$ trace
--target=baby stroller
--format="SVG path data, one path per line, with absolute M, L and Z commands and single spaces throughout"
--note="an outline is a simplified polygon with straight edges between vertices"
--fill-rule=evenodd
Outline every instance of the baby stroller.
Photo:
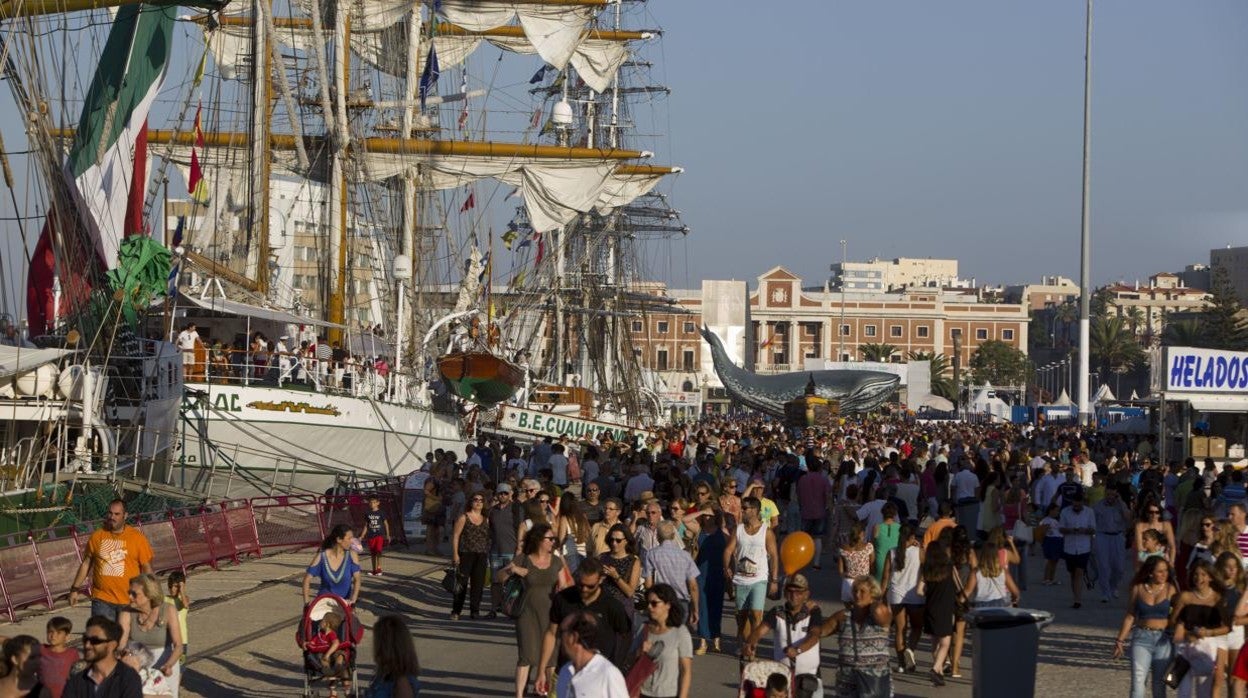
M 296 643 L 303 652 L 304 678 L 303 698 L 319 698 L 321 694 L 316 686 L 328 683 L 332 690 L 334 681 L 349 682 L 350 690 L 345 690 L 339 695 L 359 697 L 360 693 L 357 671 L 357 660 L 358 648 L 364 634 L 364 629 L 355 616 L 352 607 L 341 597 L 331 594 L 320 594 L 305 609 L 296 632 Z M 337 652 L 341 653 L 342 662 L 333 666 L 325 666 L 319 653 L 308 650 L 308 645 L 318 637 L 320 621 L 332 613 L 343 620 L 333 630 L 339 644 Z

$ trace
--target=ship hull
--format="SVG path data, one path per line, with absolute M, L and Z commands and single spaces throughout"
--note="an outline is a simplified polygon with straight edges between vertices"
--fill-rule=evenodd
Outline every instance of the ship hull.
M 511 398 L 524 383 L 524 370 L 492 354 L 484 352 L 466 352 L 446 355 L 438 359 L 438 369 L 451 391 L 461 398 L 483 405 L 493 405 Z
M 408 474 L 420 466 L 426 453 L 439 448 L 459 450 L 463 445 L 457 418 L 427 408 L 382 402 L 355 397 L 268 386 L 226 386 L 188 382 L 188 397 L 183 401 L 184 433 L 179 468 L 175 467 L 173 485 L 188 486 L 205 470 L 215 470 L 215 480 L 226 479 L 232 461 L 252 475 L 248 484 L 233 479 L 231 495 L 270 494 L 257 481 L 270 485 L 274 491 L 302 491 L 321 492 L 334 485 L 339 476 L 353 475 L 362 480 Z

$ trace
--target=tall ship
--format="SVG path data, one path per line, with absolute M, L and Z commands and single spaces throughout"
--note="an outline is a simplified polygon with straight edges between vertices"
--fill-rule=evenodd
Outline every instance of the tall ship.
M 63 217 L 44 226 L 48 263 L 30 268 L 29 334 L 64 336 L 108 286 L 103 283 L 138 236 L 167 252 L 167 283 L 152 283 L 158 272 L 144 266 L 145 291 L 127 296 L 128 333 L 157 340 L 181 367 L 182 396 L 173 425 L 164 427 L 169 482 L 206 492 L 221 472 L 241 475 L 243 491 L 319 491 L 345 478 L 367 479 L 411 472 L 434 448 L 461 449 L 465 439 L 494 425 L 506 406 L 570 413 L 620 424 L 651 424 L 660 412 L 653 383 L 641 370 L 622 325 L 666 300 L 643 291 L 645 244 L 688 232 L 663 192 L 678 166 L 654 164 L 665 133 L 640 134 L 638 114 L 660 104 L 668 89 L 653 83 L 648 53 L 659 38 L 644 3 L 598 0 L 250 1 L 180 6 L 103 2 L 0 8 L 14 56 L 6 73 L 41 168 L 42 209 Z M 62 63 L 65 76 L 54 82 L 44 66 Z

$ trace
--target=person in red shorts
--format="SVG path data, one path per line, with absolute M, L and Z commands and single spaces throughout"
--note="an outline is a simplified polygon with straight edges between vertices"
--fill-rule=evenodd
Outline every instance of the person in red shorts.
M 370 553 L 372 565 L 371 576 L 378 576 L 382 574 L 380 563 L 381 555 L 385 544 L 392 542 L 389 522 L 384 512 L 380 511 L 380 501 L 378 497 L 372 496 L 368 500 L 369 510 L 365 515 L 365 532 L 362 537 Z

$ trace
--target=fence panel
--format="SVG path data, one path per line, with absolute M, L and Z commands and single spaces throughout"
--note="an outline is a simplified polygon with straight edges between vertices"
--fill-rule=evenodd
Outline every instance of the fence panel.
M 226 509 L 224 513 L 231 538 L 234 544 L 234 550 L 236 558 L 247 555 L 261 556 L 261 552 L 256 527 L 254 523 L 254 513 L 249 502 L 243 501 L 241 506 L 231 502 L 231 507 Z
M 80 554 L 75 540 L 71 537 L 36 541 L 36 551 L 42 565 L 44 575 L 54 599 L 67 592 L 81 562 Z
M 47 603 L 47 594 L 35 555 L 35 549 L 30 543 L 26 543 L 0 549 L 0 576 L 3 580 L 4 589 L 10 609 L 17 609 L 36 603 Z
M 232 538 L 230 528 L 225 512 L 221 511 L 212 511 L 202 514 L 205 534 L 209 540 L 213 556 L 218 560 L 228 559 L 236 563 L 240 560 Z
M 180 542 L 172 518 L 161 519 L 142 524 L 140 530 L 146 538 L 153 552 L 152 569 L 156 573 L 177 569 L 186 569 L 181 550 Z
M 311 495 L 292 496 L 257 498 L 250 500 L 257 540 L 261 549 L 278 548 L 301 548 L 319 545 L 325 536 L 321 523 L 319 498 Z
M 200 565 L 209 564 L 216 568 L 216 558 L 206 532 L 202 515 L 175 518 L 171 521 L 181 549 L 184 564 L 188 568 Z

